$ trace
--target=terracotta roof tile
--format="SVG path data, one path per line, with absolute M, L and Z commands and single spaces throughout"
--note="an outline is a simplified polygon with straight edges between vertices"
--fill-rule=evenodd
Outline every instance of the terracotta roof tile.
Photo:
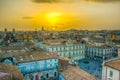
M 113 60 L 105 63 L 105 65 L 115 69 L 120 71 L 120 59 L 116 59 L 118 60 Z
M 40 50 L 32 51 L 24 52 L 10 53 L 6 53 L 2 54 L 4 53 L 0 54 L 0 58 L 8 57 L 12 57 L 11 56 L 16 58 L 17 62 L 26 62 L 35 61 L 43 59 L 53 58 L 57 58 L 57 54 L 53 53 L 51 53 L 42 49 L 38 49 Z
M 13 65 L 8 65 L 0 63 L 0 72 L 2 72 L 12 74 L 12 79 L 17 80 L 23 80 L 23 76 L 19 70 L 17 66 Z
M 66 79 L 67 80 L 97 80 L 97 79 L 88 73 L 78 68 L 71 67 L 62 72 L 62 74 Z

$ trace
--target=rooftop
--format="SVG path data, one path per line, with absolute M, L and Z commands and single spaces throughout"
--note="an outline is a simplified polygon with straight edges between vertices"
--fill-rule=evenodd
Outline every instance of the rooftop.
M 87 44 L 87 47 L 97 48 L 104 49 L 112 48 L 112 47 L 108 45 L 104 45 L 98 46 Z
M 105 63 L 105 65 L 115 69 L 120 71 L 120 59 L 116 59 L 118 60 L 113 60 Z
M 67 57 L 63 56 L 59 56 L 59 59 L 64 60 L 69 60 L 67 61 L 71 60 Z
M 14 65 L 6 65 L 6 64 L 2 64 L 2 63 L 0 63 L 0 74 L 1 75 L 0 78 L 1 78 L 9 74 L 12 74 L 12 79 L 14 79 L 14 80 L 23 80 L 23 75 L 20 72 L 17 66 L 14 66 Z M 2 72 L 2 73 L 1 72 Z M 2 75 L 1 74 L 2 74 Z
M 57 54 L 53 53 L 51 53 L 42 49 L 40 49 L 35 51 L 21 52 L 16 52 L 18 53 L 14 52 L 16 53 L 10 53 L 0 54 L 0 58 L 11 57 L 15 57 L 18 63 L 19 62 L 27 62 L 40 60 L 44 59 L 53 58 L 57 58 Z
M 2 46 L 1 45 L 0 50 L 4 51 L 7 50 L 21 50 L 26 48 L 30 48 L 27 46 Z
M 51 40 L 47 40 L 42 43 L 43 44 L 47 45 L 48 46 L 63 46 L 67 44 L 65 43 L 70 44 L 78 44 L 78 45 L 83 42 L 81 41 L 77 42 L 77 41 L 69 39 L 70 40 L 64 39 L 55 39 L 57 40 L 52 39 Z
M 67 68 L 68 66 L 69 58 L 61 56 L 59 58 L 59 66 L 60 70 L 63 70 Z
M 9 73 L 0 72 L 0 79 L 4 77 L 9 75 Z
M 97 79 L 88 73 L 84 71 L 83 70 L 78 68 L 71 67 L 62 72 L 62 74 L 65 78 L 67 80 L 97 80 Z

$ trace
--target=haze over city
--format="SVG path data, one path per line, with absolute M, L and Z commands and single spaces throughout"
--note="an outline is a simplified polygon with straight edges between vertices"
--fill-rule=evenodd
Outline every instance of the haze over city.
M 85 29 L 92 30 L 97 30 L 106 29 L 111 30 L 120 29 L 120 1 L 118 0 L 95 0 L 0 0 L 0 30 L 4 30 L 4 28 L 10 29 L 14 28 L 17 30 L 33 30 L 37 29 L 38 31 L 43 25 L 46 30 L 56 30 L 58 31 L 70 29 L 74 29 L 85 30 Z

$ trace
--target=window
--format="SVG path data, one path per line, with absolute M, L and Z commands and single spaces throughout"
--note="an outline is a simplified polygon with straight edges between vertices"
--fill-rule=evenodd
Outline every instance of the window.
M 52 48 L 52 52 L 54 52 L 54 48 Z
M 73 54 L 74 56 L 74 51 Z
M 50 67 L 52 67 L 52 64 L 50 64 Z
M 58 59 L 54 59 L 56 63 L 57 60 Z
M 112 77 L 113 77 L 113 71 L 110 71 L 109 76 Z
M 56 48 L 54 48 L 54 51 L 56 51 Z
M 52 62 L 52 59 L 50 59 L 50 62 Z
M 60 55 L 61 57 L 61 52 Z
M 57 64 L 57 63 L 54 63 L 55 67 L 59 66 Z
M 55 72 L 54 74 L 55 78 L 57 76 L 57 72 Z
M 46 75 L 46 78 L 50 77 L 49 76 L 48 72 Z
M 60 52 L 62 48 L 60 46 L 59 50 Z
M 46 64 L 47 62 L 45 59 L 44 63 Z
M 65 46 L 64 49 L 65 50 L 66 50 Z
M 45 80 L 46 79 L 42 76 L 41 75 L 41 80 Z

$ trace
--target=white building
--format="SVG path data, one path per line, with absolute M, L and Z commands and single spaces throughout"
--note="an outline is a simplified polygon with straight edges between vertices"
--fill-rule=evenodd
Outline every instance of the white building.
M 106 60 L 110 59 L 114 57 L 118 57 L 118 48 L 114 46 L 105 45 L 101 46 L 95 46 L 87 44 L 86 47 L 86 57 L 100 60 Z
M 120 59 L 115 59 L 117 60 L 112 60 L 104 63 L 103 66 L 102 76 L 102 80 L 120 80 Z
M 52 52 L 56 53 L 60 56 L 65 56 L 71 59 L 72 63 L 74 60 L 78 60 L 81 59 L 85 57 L 85 44 L 83 43 L 78 42 L 74 41 L 73 41 L 69 39 L 70 40 L 50 40 L 38 43 L 36 43 L 36 47 L 37 46 L 41 48 L 50 52 Z
M 120 47 L 118 47 L 118 57 L 120 57 Z

